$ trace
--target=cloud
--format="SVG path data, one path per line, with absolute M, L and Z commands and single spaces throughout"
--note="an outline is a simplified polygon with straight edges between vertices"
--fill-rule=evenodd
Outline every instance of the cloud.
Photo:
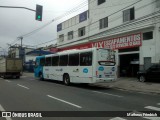
M 35 20 L 35 12 L 26 10 L 27 9 L 18 9 L 4 8 L 0 8 L 0 18 L 1 16 L 0 25 L 0 46 L 6 48 L 7 48 L 7 43 L 11 43 L 16 40 L 17 37 L 28 33 L 40 27 L 49 22 L 58 16 L 62 15 L 70 9 L 74 8 L 78 3 L 81 3 L 85 0 L 63 0 L 59 1 L 55 0 L 29 0 L 1 0 L 0 2 L 2 6 L 16 6 L 27 7 L 35 10 L 36 8 L 36 4 L 39 4 L 43 6 L 43 20 L 42 22 L 38 21 Z M 32 45 L 36 45 L 57 38 L 56 27 L 57 23 L 64 20 L 59 20 L 61 21 L 56 21 L 49 25 L 43 29 L 23 39 L 23 44 Z M 17 44 L 15 43 L 20 44 L 20 40 L 14 43 Z M 55 41 L 52 42 L 55 43 Z

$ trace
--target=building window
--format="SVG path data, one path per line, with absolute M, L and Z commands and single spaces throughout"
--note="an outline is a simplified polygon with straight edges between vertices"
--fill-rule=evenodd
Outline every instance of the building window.
M 106 17 L 104 18 L 99 20 L 100 29 L 102 29 L 108 27 L 108 17 Z
M 68 32 L 68 40 L 74 39 L 73 38 L 73 31 L 69 31 L 71 32 Z
M 89 11 L 86 11 L 82 13 L 79 15 L 79 22 L 83 22 L 83 21 L 87 20 L 87 12 Z
M 147 32 L 143 33 L 143 40 L 148 40 L 153 39 L 153 31 L 149 31 L 151 32 Z
M 62 23 L 61 23 L 57 25 L 57 32 L 61 31 L 62 29 Z
M 156 0 L 156 7 L 159 8 L 160 6 L 160 0 Z
M 78 36 L 80 37 L 85 35 L 85 27 L 81 27 L 83 28 L 79 28 L 78 31 Z
M 126 21 L 134 20 L 135 19 L 135 15 L 134 8 L 135 7 L 128 9 L 124 11 L 123 12 L 123 22 L 128 22 Z
M 63 42 L 64 40 L 64 34 L 60 35 L 59 36 L 59 42 Z
M 98 5 L 99 5 L 105 2 L 107 0 L 98 0 Z

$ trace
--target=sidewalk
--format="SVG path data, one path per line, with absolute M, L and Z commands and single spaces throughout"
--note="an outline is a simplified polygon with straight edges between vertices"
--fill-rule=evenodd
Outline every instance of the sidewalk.
M 122 78 L 118 78 L 116 82 L 112 83 L 97 83 L 93 85 L 95 85 L 103 87 L 111 88 L 120 89 L 132 91 L 135 91 L 149 93 L 155 93 L 160 94 L 160 81 L 159 83 L 145 82 L 139 82 L 137 78 L 133 78 L 121 77 Z M 23 75 L 24 76 L 34 77 L 34 73 L 24 72 Z
M 96 84 L 96 85 L 104 87 L 105 87 L 120 89 L 134 91 L 149 93 L 153 93 L 160 94 L 160 81 L 159 83 L 145 82 L 139 82 L 137 78 L 130 78 L 120 77 L 122 78 L 118 78 L 118 80 L 116 82 L 112 83 L 100 83 Z

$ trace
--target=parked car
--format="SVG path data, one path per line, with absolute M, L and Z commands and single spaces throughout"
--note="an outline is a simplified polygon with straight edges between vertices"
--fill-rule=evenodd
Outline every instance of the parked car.
M 160 64 L 155 64 L 153 65 L 146 70 L 137 72 L 137 76 L 140 82 L 151 81 L 160 81 Z

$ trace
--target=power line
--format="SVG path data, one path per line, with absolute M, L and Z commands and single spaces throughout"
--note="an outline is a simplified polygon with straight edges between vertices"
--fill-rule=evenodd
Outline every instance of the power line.
M 111 16 L 119 12 L 120 12 L 125 9 L 143 0 L 138 0 L 140 1 L 137 1 L 134 3 L 126 7 L 121 9 L 122 10 L 118 10 L 118 11 L 113 13 L 107 16 Z M 51 40 L 50 40 L 46 42 L 41 43 L 37 45 L 34 46 L 37 46 L 51 42 L 55 41 L 56 40 L 60 38 L 56 38 Z M 100 26 L 96 27 L 93 29 L 89 31 L 92 31 L 99 27 Z M 91 23 L 94 24 L 97 22 L 100 22 L 98 21 L 93 22 L 95 23 Z M 151 4 L 155 2 L 156 1 L 149 3 Z M 75 31 L 73 32 L 75 32 L 79 31 L 77 30 Z M 113 21 L 114 20 L 110 21 L 113 22 Z M 92 24 L 89 25 L 87 26 L 91 26 L 90 25 Z M 79 36 L 74 36 L 77 37 Z M 67 36 L 66 34 L 65 36 Z M 148 5 L 149 5 L 149 4 L 148 3 Z M 139 7 L 139 9 L 140 9 L 140 8 Z M 137 10 L 137 9 L 136 8 L 136 10 Z M 121 17 L 121 16 L 120 15 L 120 17 Z M 117 20 L 117 19 L 116 18 L 116 20 Z M 89 32 L 88 31 L 88 33 L 89 33 Z
M 25 38 L 23 37 L 27 37 L 35 33 L 36 32 L 37 32 L 42 29 L 49 25 L 55 21 L 60 19 L 76 11 L 77 11 L 88 4 L 87 2 L 89 1 L 85 1 L 81 3 L 76 7 L 70 10 L 66 13 L 56 18 L 51 20 L 51 21 L 40 27 L 26 34 L 22 35 L 16 38 L 22 37 Z M 11 44 L 13 44 L 18 41 L 20 40 L 18 39 L 14 40 Z
M 42 29 L 49 25 L 55 21 L 60 19 L 78 10 L 82 8 L 80 7 L 85 4 L 86 4 L 86 1 L 82 3 L 76 7 L 72 9 L 66 13 L 56 18 L 51 20 L 51 21 L 40 27 L 26 34 L 20 36 L 25 37 L 27 37 L 35 33 L 36 32 L 37 32 Z
M 121 9 L 109 15 L 108 16 L 108 17 L 113 15 L 119 12 L 120 12 L 125 9 L 135 4 L 137 4 L 137 3 L 142 1 L 143 0 L 139 0 L 137 1 L 132 4 Z M 96 22 L 100 22 L 98 21 L 100 20 L 96 21 L 91 24 L 87 25 L 88 26 L 89 26 L 96 23 Z M 74 31 L 72 32 L 77 32 L 78 30 Z M 95 0 L 91 1 L 94 2 L 94 1 Z M 93 30 L 95 30 L 94 28 Z M 65 36 L 67 36 L 66 34 Z M 57 37 L 56 39 L 58 39 Z M 85 27 L 86 27 L 86 26 L 85 25 Z M 91 31 L 92 31 L 92 30 L 91 29 Z
M 45 42 L 41 43 L 43 44 L 39 44 L 36 46 L 48 43 L 59 39 L 60 38 L 55 38 L 55 39 Z M 155 2 L 156 1 L 154 1 L 150 3 L 135 10 L 143 9 L 141 8 L 143 8 Z M 92 29 L 93 30 L 88 31 L 88 33 L 95 30 L 97 28 L 99 28 L 99 26 L 97 26 Z M 116 19 L 111 21 L 110 22 L 110 23 L 116 21 L 114 20 L 118 20 Z M 78 30 L 74 31 L 72 32 L 77 32 Z M 77 35 L 78 36 L 74 36 L 74 38 L 79 36 Z M 155 13 L 156 12 L 150 14 L 150 15 Z M 120 11 L 119 11 L 120 13 L 123 9 Z M 64 37 L 66 36 L 68 35 L 64 35 Z M 118 17 L 121 18 L 121 16 Z M 95 21 L 98 22 L 100 21 Z M 143 0 L 139 0 L 141 1 Z M 160 12 L 159 10 L 158 12 Z M 115 13 L 117 13 L 116 11 Z M 75 42 L 74 40 L 73 42 Z M 72 43 L 71 41 L 70 43 Z M 136 3 L 137 3 L 137 2 L 136 1 Z M 113 14 L 112 13 L 112 15 L 113 15 Z M 111 16 L 111 15 L 110 14 L 110 16 Z M 95 22 L 94 21 L 94 23 L 95 23 Z M 89 26 L 89 25 L 88 24 L 88 26 Z M 87 33 L 86 32 L 86 34 L 87 34 Z

